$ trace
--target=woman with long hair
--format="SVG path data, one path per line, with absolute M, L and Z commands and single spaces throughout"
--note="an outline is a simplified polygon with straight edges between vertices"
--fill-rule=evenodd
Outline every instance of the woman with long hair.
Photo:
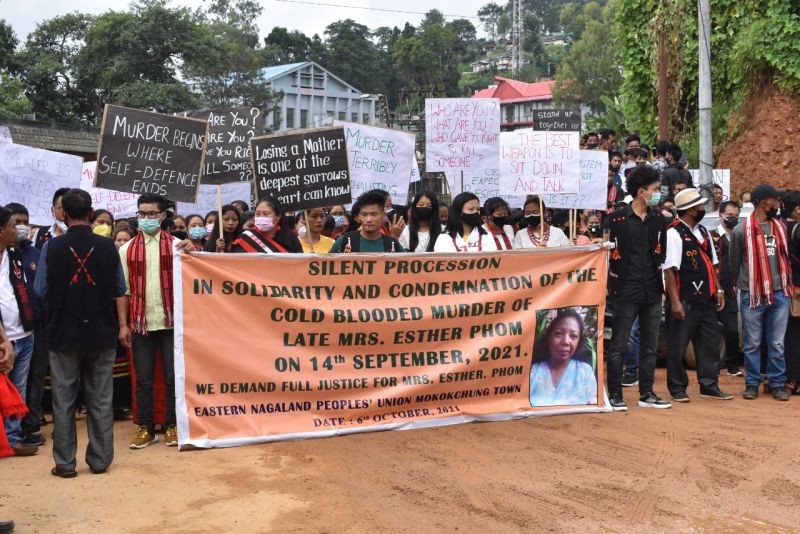
M 325 226 L 326 214 L 324 209 L 320 207 L 310 209 L 304 211 L 305 232 L 298 232 L 298 237 L 304 253 L 310 253 L 325 254 L 329 253 L 335 241 L 334 239 L 321 235 Z
M 282 218 L 284 214 L 283 206 L 278 199 L 269 196 L 265 196 L 258 200 L 255 211 L 254 228 L 243 232 L 233 244 L 232 252 L 239 253 L 302 253 L 302 247 L 297 237 L 291 229 L 282 225 Z
M 518 231 L 514 239 L 513 248 L 518 249 L 548 247 L 569 246 L 570 242 L 564 232 L 558 228 L 547 224 L 544 220 L 544 215 L 543 211 L 546 207 L 539 197 L 534 195 L 527 197 L 523 209 L 524 213 L 524 217 L 523 221 L 526 226 Z
M 439 219 L 439 206 L 438 199 L 435 193 L 428 191 L 417 192 L 413 198 L 409 212 L 409 223 L 403 230 L 398 240 L 408 252 L 433 252 L 438 237 L 441 233 L 441 227 Z
M 204 220 L 202 216 L 198 214 L 192 214 L 185 217 L 188 239 L 190 240 L 196 251 L 203 251 L 206 243 L 206 230 Z
M 232 205 L 222 205 L 222 238 L 220 238 L 220 223 L 219 219 L 215 224 L 211 234 L 207 239 L 204 249 L 207 252 L 231 252 L 232 246 L 241 233 L 241 216 L 238 210 Z
M 462 192 L 455 197 L 450 208 L 448 221 L 447 232 L 439 235 L 436 241 L 434 249 L 437 252 L 476 252 L 497 251 L 497 247 L 493 238 L 482 226 L 480 202 L 477 196 L 469 192 Z

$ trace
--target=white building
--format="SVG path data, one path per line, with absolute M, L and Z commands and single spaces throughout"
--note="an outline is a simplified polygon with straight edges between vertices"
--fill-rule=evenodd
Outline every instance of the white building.
M 378 97 L 374 95 L 365 95 L 357 89 L 313 61 L 307 61 L 298 63 L 269 67 L 262 70 L 262 77 L 272 91 L 284 93 L 279 105 L 279 111 L 267 114 L 267 125 L 278 131 L 283 131 L 301 128 L 314 128 L 328 125 L 334 119 L 367 124 L 376 124 L 376 104 Z

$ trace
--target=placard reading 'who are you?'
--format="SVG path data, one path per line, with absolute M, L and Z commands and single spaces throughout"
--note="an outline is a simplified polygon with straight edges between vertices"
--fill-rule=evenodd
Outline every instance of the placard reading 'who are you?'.
M 437 172 L 458 171 L 497 168 L 498 162 L 498 139 L 500 132 L 500 103 L 498 99 L 466 98 L 464 99 L 426 99 L 426 172 Z

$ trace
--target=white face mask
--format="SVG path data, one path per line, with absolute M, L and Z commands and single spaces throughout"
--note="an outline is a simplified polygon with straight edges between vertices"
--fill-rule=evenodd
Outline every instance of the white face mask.
M 68 229 L 68 225 L 63 221 L 56 221 L 56 225 L 61 231 L 66 232 Z
M 21 242 L 22 241 L 27 240 L 30 233 L 31 227 L 24 225 L 16 225 L 15 228 L 17 235 L 17 241 Z

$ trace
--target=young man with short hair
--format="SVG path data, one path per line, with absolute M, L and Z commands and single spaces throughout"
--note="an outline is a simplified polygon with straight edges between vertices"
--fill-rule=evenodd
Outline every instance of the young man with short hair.
M 720 225 L 712 234 L 718 259 L 719 279 L 721 288 L 724 292 L 725 298 L 725 306 L 718 314 L 718 320 L 722 327 L 722 334 L 725 341 L 725 353 L 723 357 L 722 365 L 729 376 L 744 376 L 738 365 L 741 357 L 739 347 L 738 306 L 736 288 L 736 280 L 732 275 L 729 259 L 731 236 L 739 221 L 740 209 L 736 202 L 727 201 L 720 203 L 719 210 Z
M 70 188 L 59 188 L 53 195 L 51 211 L 55 222 L 47 229 L 39 228 L 31 238 L 36 249 L 41 250 L 44 244 L 52 238 L 64 234 L 67 230 L 67 226 L 64 220 L 64 215 L 62 205 L 62 197 Z
M 330 251 L 332 253 L 363 253 L 404 252 L 402 245 L 393 237 L 382 234 L 381 229 L 385 216 L 385 197 L 377 192 L 370 191 L 359 196 L 353 207 L 353 214 L 360 222 L 359 230 L 350 231 L 337 238 Z
M 612 129 L 603 128 L 605 129 L 600 130 L 600 143 L 599 147 L 604 150 L 611 151 L 617 150 L 617 145 L 616 132 Z
M 690 340 L 693 344 L 696 360 L 700 396 L 728 401 L 734 397 L 721 391 L 718 384 L 719 367 L 717 313 L 724 308 L 724 292 L 720 287 L 715 267 L 718 261 L 710 233 L 705 227 L 699 224 L 705 214 L 705 200 L 695 188 L 687 188 L 676 196 L 675 203 L 679 218 L 667 231 L 667 245 L 665 261 L 662 268 L 672 316 L 669 325 L 667 356 L 667 382 L 672 400 L 685 403 L 690 400 L 687 394 L 688 378 L 683 362 L 683 357 Z
M 69 228 L 66 233 L 49 241 L 43 246 L 39 270 L 35 284 L 36 291 L 45 301 L 47 307 L 54 422 L 53 455 L 56 465 L 51 472 L 55 477 L 70 478 L 77 476 L 76 465 L 77 436 L 74 413 L 78 398 L 78 384 L 82 385 L 82 399 L 87 409 L 87 428 L 89 439 L 85 458 L 93 474 L 103 474 L 113 461 L 113 367 L 118 339 L 125 327 L 120 327 L 114 313 L 115 308 L 124 322 L 124 283 L 118 253 L 112 240 L 94 234 L 89 223 L 92 211 L 91 196 L 82 189 L 70 189 L 63 196 L 63 211 Z
M 732 275 L 737 281 L 737 287 L 741 295 L 741 310 L 744 335 L 744 344 L 746 387 L 743 397 L 749 401 L 758 397 L 758 389 L 761 382 L 761 341 L 767 341 L 767 361 L 766 374 L 774 399 L 788 402 L 789 395 L 786 389 L 786 366 L 784 350 L 784 339 L 789 317 L 789 293 L 791 289 L 791 271 L 788 255 L 788 242 L 784 224 L 776 218 L 780 200 L 778 191 L 770 185 L 758 185 L 751 193 L 754 210 L 744 223 L 734 229 L 731 240 L 730 261 Z
M 661 173 L 661 187 L 663 197 L 670 194 L 674 197 L 681 189 L 694 186 L 691 174 L 679 163 L 684 154 L 678 144 L 673 143 L 667 148 L 665 159 L 667 165 Z
M 615 246 L 610 255 L 608 278 L 609 300 L 613 302 L 614 322 L 607 360 L 608 390 L 612 409 L 616 411 L 628 410 L 622 395 L 623 358 L 634 321 L 639 318 L 640 348 L 638 378 L 639 394 L 638 406 L 645 408 L 671 408 L 670 404 L 656 395 L 653 390 L 656 361 L 656 350 L 661 316 L 662 280 L 660 267 L 664 260 L 666 245 L 666 222 L 657 209 L 660 199 L 658 174 L 651 167 L 636 167 L 628 178 L 628 193 L 634 197 L 630 206 L 624 206 L 612 214 L 609 226 L 610 240 Z

